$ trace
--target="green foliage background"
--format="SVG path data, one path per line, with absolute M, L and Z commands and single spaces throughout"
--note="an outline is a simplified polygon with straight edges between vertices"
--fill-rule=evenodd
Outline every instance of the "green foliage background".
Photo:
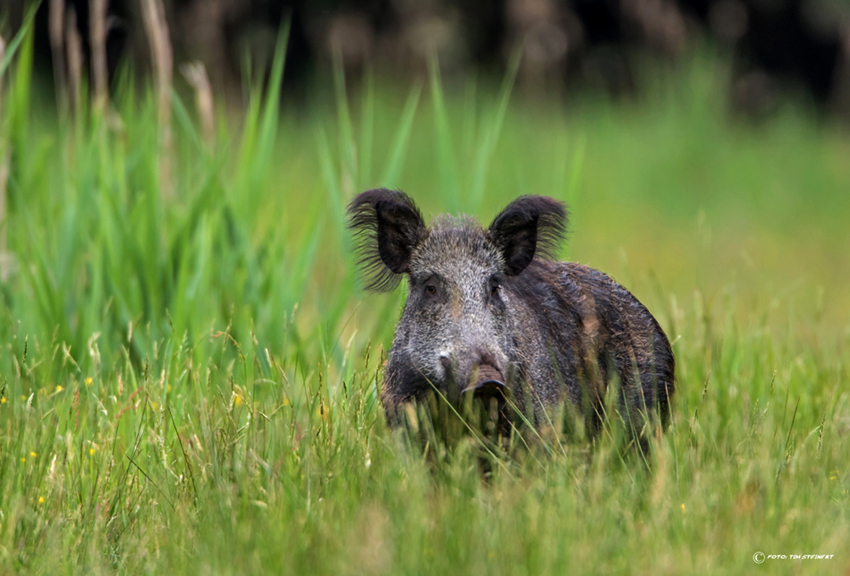
M 255 82 L 244 115 L 218 114 L 215 142 L 203 142 L 189 100 L 173 96 L 173 150 L 161 148 L 153 97 L 127 73 L 116 83 L 108 112 L 79 107 L 74 121 L 55 117 L 31 75 L 32 38 L 24 35 L 2 66 L 6 88 L 0 96 L 0 160 L 8 169 L 6 220 L 0 226 L 7 240 L 0 296 L 0 571 L 42 573 L 546 574 L 575 573 L 845 573 L 850 567 L 850 352 L 850 137 L 792 103 L 759 126 L 731 119 L 723 104 L 724 66 L 714 57 L 700 57 L 672 72 L 644 74 L 642 96 L 616 103 L 594 93 L 553 102 L 526 94 L 511 70 L 502 84 L 475 77 L 443 87 L 437 66 L 407 91 L 368 76 L 355 87 L 335 72 L 335 90 L 301 106 L 278 105 L 285 58 L 281 44 L 267 83 Z M 344 220 L 345 203 L 357 192 L 377 185 L 404 188 L 429 213 L 464 211 L 488 220 L 519 193 L 547 194 L 570 203 L 572 234 L 562 256 L 602 269 L 626 285 L 651 309 L 675 344 L 678 382 L 673 425 L 654 445 L 649 469 L 621 455 L 612 429 L 594 447 L 547 437 L 501 462 L 483 479 L 474 438 L 450 450 L 432 444 L 426 458 L 386 428 L 377 395 L 381 368 L 404 294 L 365 296 L 358 286 Z M 757 550 L 769 554 L 834 554 L 832 560 L 751 560 Z

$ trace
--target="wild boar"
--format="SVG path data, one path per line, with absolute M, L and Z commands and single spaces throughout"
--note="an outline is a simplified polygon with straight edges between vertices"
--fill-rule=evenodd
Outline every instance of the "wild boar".
M 367 290 L 391 291 L 405 275 L 409 291 L 387 361 L 381 395 L 390 425 L 398 424 L 401 407 L 434 391 L 450 402 L 457 402 L 467 392 L 502 395 L 536 427 L 548 422 L 550 410 L 564 400 L 581 414 L 590 437 L 598 435 L 606 408 L 603 404 L 609 383 L 616 378 L 621 384 L 617 409 L 644 446 L 644 424 L 659 421 L 666 426 L 674 390 L 674 357 L 668 338 L 653 316 L 630 292 L 603 273 L 579 264 L 554 260 L 567 228 L 567 210 L 562 203 L 544 196 L 521 196 L 509 204 L 485 229 L 472 217 L 440 215 L 427 227 L 415 203 L 402 192 L 376 188 L 359 194 L 348 207 L 349 225 L 353 231 Z

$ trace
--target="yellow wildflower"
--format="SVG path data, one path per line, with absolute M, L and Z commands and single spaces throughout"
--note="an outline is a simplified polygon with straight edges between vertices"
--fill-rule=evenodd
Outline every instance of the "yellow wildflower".
M 684 514 L 686 511 L 686 507 L 684 503 L 681 503 L 681 509 Z
M 4 404 L 8 401 L 7 400 L 4 396 L 1 400 L 0 398 L 0 404 Z
M 93 380 L 91 377 L 87 377 L 85 380 L 85 384 L 88 386 L 90 386 L 92 384 Z
M 43 497 L 39 497 L 38 499 L 38 503 L 41 504 L 43 504 L 45 500 L 44 499 Z
M 94 455 L 95 451 L 95 448 L 91 447 L 93 448 L 90 448 L 89 453 L 90 455 Z
M 37 453 L 33 451 L 30 452 L 30 457 L 34 458 L 37 457 Z
M 236 406 L 240 406 L 243 404 L 243 400 L 241 396 L 240 395 L 236 395 L 234 399 L 234 403 Z
M 26 461 L 26 459 L 27 458 L 23 457 L 19 460 L 23 463 L 27 462 Z
M 60 385 L 57 385 L 55 391 L 57 393 L 61 392 L 65 389 Z

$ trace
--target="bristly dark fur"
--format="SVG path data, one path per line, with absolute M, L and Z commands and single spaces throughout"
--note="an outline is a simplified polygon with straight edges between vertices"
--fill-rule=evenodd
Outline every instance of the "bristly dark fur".
M 358 261 L 365 289 L 370 291 L 385 292 L 395 289 L 401 280 L 401 274 L 404 270 L 404 260 L 411 254 L 387 254 L 381 252 L 380 246 L 388 244 L 406 246 L 411 249 L 417 244 L 425 230 L 424 220 L 412 199 L 400 191 L 378 188 L 361 193 L 348 205 L 349 228 L 353 233 Z M 391 243 L 378 241 L 381 234 L 394 236 L 401 241 Z M 390 263 L 397 269 L 392 269 Z
M 567 232 L 568 212 L 563 204 L 549 197 L 527 195 L 519 197 L 508 205 L 494 220 L 488 229 L 493 241 L 505 251 L 509 274 L 519 274 L 531 261 L 534 257 L 545 260 L 555 260 L 560 246 L 564 240 Z

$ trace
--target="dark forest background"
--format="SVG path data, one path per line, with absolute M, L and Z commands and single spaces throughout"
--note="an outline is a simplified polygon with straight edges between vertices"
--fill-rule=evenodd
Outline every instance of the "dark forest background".
M 244 71 L 267 69 L 281 22 L 291 21 L 286 90 L 305 97 L 311 85 L 322 82 L 335 54 L 339 54 L 348 74 L 356 78 L 367 66 L 383 75 L 404 77 L 421 73 L 429 57 L 436 54 L 445 75 L 476 70 L 500 75 L 516 47 L 522 48 L 519 82 L 549 92 L 591 88 L 618 96 L 635 94 L 637 70 L 646 63 L 673 65 L 695 50 L 707 47 L 733 62 L 727 93 L 733 108 L 755 115 L 769 113 L 786 94 L 812 102 L 822 111 L 846 116 L 850 107 L 850 4 L 840 0 L 491 0 L 370 0 L 359 2 L 340 0 L 166 0 L 163 4 L 176 63 L 198 60 L 205 65 L 214 89 L 228 93 L 228 100 L 238 99 Z M 114 77 L 122 62 L 131 62 L 138 70 L 150 69 L 150 52 L 138 0 L 110 0 L 106 5 L 106 59 L 110 77 Z M 85 65 L 90 57 L 90 2 L 86 0 L 44 0 L 36 16 L 36 69 L 45 80 L 52 78 L 52 53 L 50 31 L 50 11 L 63 16 L 62 28 L 67 30 L 69 18 L 74 18 L 80 35 Z M 10 38 L 25 16 L 28 0 L 4 0 L 0 12 L 0 32 Z

